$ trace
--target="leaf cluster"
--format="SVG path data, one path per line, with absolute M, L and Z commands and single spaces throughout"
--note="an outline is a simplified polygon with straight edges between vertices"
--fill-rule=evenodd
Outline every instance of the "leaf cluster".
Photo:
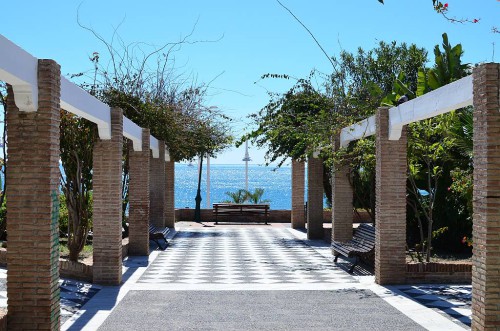
M 93 65 L 93 69 L 82 75 L 82 86 L 102 101 L 113 107 L 123 108 L 125 116 L 140 126 L 151 130 L 151 134 L 166 143 L 172 159 L 176 161 L 188 160 L 203 154 L 215 155 L 229 146 L 232 141 L 230 124 L 231 120 L 215 107 L 207 106 L 209 84 L 197 82 L 196 77 L 179 71 L 175 61 L 175 54 L 181 50 L 183 46 L 203 42 L 212 42 L 191 40 L 196 24 L 190 33 L 176 42 L 169 42 L 157 47 L 139 43 L 125 44 L 116 32 L 111 41 L 107 41 L 93 30 L 84 26 L 105 46 L 106 51 L 103 55 L 95 51 L 89 59 Z
M 224 193 L 232 200 L 224 201 L 230 203 L 242 204 L 246 202 L 253 203 L 253 204 L 266 203 L 270 202 L 270 200 L 263 200 L 262 198 L 264 194 L 264 189 L 260 188 L 256 188 L 253 192 L 243 189 L 240 189 L 234 192 L 228 192 Z

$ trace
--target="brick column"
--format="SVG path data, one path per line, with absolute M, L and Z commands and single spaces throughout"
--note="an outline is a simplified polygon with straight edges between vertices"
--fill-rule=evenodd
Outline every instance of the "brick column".
M 406 237 L 406 193 L 407 171 L 407 144 L 406 127 L 403 128 L 401 139 L 394 141 L 388 140 L 388 124 L 389 117 L 388 108 L 379 108 L 376 115 L 376 234 L 375 257 L 375 276 L 377 284 L 396 284 L 405 282 L 406 264 L 405 259 Z
M 106 285 L 117 285 L 121 283 L 122 273 L 122 198 L 121 191 L 123 135 L 123 111 L 118 108 L 111 108 L 111 123 L 112 139 L 97 141 L 94 148 L 93 173 L 93 278 L 95 283 Z
M 13 90 L 9 87 L 7 104 L 8 164 L 9 171 L 7 172 L 8 190 L 7 208 L 9 212 L 7 227 L 8 234 L 7 275 L 8 314 L 8 328 L 12 330 L 58 330 L 60 326 L 60 291 L 58 282 L 59 278 L 59 231 L 58 227 L 59 213 L 59 134 L 60 112 L 60 66 L 52 60 L 38 60 L 38 110 L 34 112 L 21 112 L 14 103 Z
M 500 79 L 500 65 L 491 63 L 481 65 L 474 69 L 473 77 L 474 95 L 474 134 L 473 145 L 474 165 L 473 220 L 473 241 L 472 296 L 472 330 L 500 330 L 500 103 L 499 99 Z
M 333 198 L 332 207 L 332 240 L 341 241 L 347 241 L 352 239 L 353 229 L 353 190 L 349 180 L 350 173 L 348 165 L 336 164 L 334 166 L 332 177 L 332 200 Z M 337 150 L 340 146 L 340 139 L 335 139 L 335 147 Z
M 321 159 L 311 157 L 308 160 L 307 174 L 308 178 L 308 191 L 307 224 L 307 235 L 308 239 L 320 239 L 324 238 L 323 221 L 323 165 Z
M 291 222 L 291 227 L 294 229 L 301 229 L 305 228 L 304 200 L 305 186 L 305 166 L 304 162 L 292 160 L 292 169 L 291 167 L 292 175 L 292 199 Z
M 150 224 L 160 227 L 165 227 L 165 216 L 164 212 L 165 200 L 165 143 L 160 140 L 158 144 L 159 148 L 159 158 L 155 158 L 151 157 L 150 162 Z
M 129 155 L 129 234 L 129 255 L 149 255 L 149 233 L 150 201 L 150 182 L 149 178 L 150 148 L 150 129 L 142 129 L 142 151 L 134 151 L 132 141 L 128 141 Z
M 171 161 L 167 161 L 169 162 L 165 162 L 165 179 L 166 183 L 165 188 L 165 209 L 164 207 L 165 226 L 171 228 L 175 228 L 175 198 L 174 194 L 175 186 L 175 162 Z

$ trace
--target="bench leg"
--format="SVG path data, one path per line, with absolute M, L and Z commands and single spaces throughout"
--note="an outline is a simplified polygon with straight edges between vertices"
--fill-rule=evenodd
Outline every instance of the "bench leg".
M 159 248 L 162 250 L 165 250 L 168 246 L 168 242 L 165 240 L 166 245 L 165 245 L 164 249 L 158 239 L 152 239 L 158 247 Z
M 337 262 L 338 258 L 340 255 L 341 254 L 336 254 L 334 255 L 335 259 L 334 257 L 334 262 Z
M 355 258 L 355 261 L 349 270 L 349 273 L 353 273 L 355 267 L 358 265 L 359 261 L 359 257 L 357 255 Z

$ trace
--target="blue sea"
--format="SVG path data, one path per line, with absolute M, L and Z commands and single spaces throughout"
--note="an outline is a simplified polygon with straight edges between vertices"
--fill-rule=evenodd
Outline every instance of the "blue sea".
M 248 176 L 248 181 L 249 191 L 253 192 L 255 188 L 264 188 L 264 194 L 261 199 L 270 200 L 270 205 L 272 209 L 291 209 L 291 166 L 278 168 L 274 166 L 249 165 Z M 208 207 L 206 195 L 207 189 L 207 182 L 206 163 L 204 163 L 202 172 L 201 193 L 202 199 L 201 208 L 212 208 L 211 204 L 230 199 L 225 193 L 232 192 L 245 188 L 245 165 L 219 165 L 221 164 L 210 165 L 210 204 Z M 195 208 L 195 201 L 198 178 L 198 168 L 197 164 L 192 165 L 177 163 L 175 166 L 175 208 Z

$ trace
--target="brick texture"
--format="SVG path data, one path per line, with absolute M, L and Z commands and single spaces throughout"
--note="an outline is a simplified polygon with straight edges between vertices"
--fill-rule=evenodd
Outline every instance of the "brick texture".
M 407 144 L 406 127 L 404 127 L 401 138 L 396 141 L 388 141 L 388 108 L 378 108 L 376 116 L 376 215 L 375 275 L 377 284 L 397 284 L 405 282 L 406 263 L 405 258 L 406 236 L 406 193 L 407 171 Z
M 291 221 L 291 227 L 294 229 L 301 229 L 305 228 L 305 214 L 304 210 L 305 186 L 305 166 L 304 162 L 292 160 L 292 181 L 292 198 Z
M 406 266 L 406 284 L 426 284 L 435 283 L 443 284 L 459 283 L 457 284 L 471 283 L 471 274 L 472 266 L 470 262 L 460 263 L 422 263 L 408 263 Z
M 308 239 L 323 239 L 324 235 L 323 224 L 323 164 L 321 159 L 313 158 L 309 158 L 307 170 L 308 182 L 308 193 L 307 224 L 307 235 Z
M 347 241 L 352 239 L 353 229 L 353 190 L 349 180 L 349 176 L 350 174 L 348 166 L 340 165 L 335 165 L 332 177 L 333 182 L 332 185 L 332 196 L 333 200 L 332 207 L 332 240 L 341 241 Z M 340 139 L 338 138 L 335 142 L 335 148 L 338 149 L 340 145 Z
M 19 111 L 14 102 L 12 88 L 8 90 L 7 117 L 8 149 L 9 153 L 7 179 L 8 185 L 8 197 L 7 201 L 8 215 L 7 229 L 9 237 L 7 286 L 8 304 L 8 328 L 12 330 L 58 330 L 60 326 L 59 254 L 58 201 L 59 167 L 60 80 L 60 66 L 52 60 L 38 60 L 38 111 L 29 113 Z
M 129 233 L 129 255 L 149 255 L 149 233 L 150 203 L 150 181 L 149 177 L 150 157 L 150 133 L 149 129 L 143 129 L 142 134 L 142 151 L 134 151 L 132 141 L 128 141 L 129 155 Z
M 160 227 L 165 227 L 165 216 L 164 212 L 165 202 L 165 146 L 164 142 L 159 141 L 159 158 L 153 158 L 151 155 L 150 162 L 150 224 Z
M 93 260 L 94 282 L 105 285 L 117 285 L 121 283 L 122 269 L 122 201 L 121 190 L 122 168 L 123 128 L 123 110 L 116 108 L 111 108 L 111 124 L 112 138 L 108 140 L 100 140 L 96 142 L 94 149 L 93 180 Z
M 473 220 L 473 233 L 474 243 L 473 248 L 472 287 L 472 330 L 500 330 L 500 110 L 499 90 L 500 86 L 500 66 L 496 64 L 484 64 L 475 68 L 473 73 L 474 99 L 474 130 L 473 147 L 474 163 Z
M 175 162 L 171 161 L 165 163 L 165 179 L 166 183 L 165 188 L 165 206 L 164 210 L 165 224 L 166 227 L 173 228 L 175 227 L 175 198 L 174 194 L 175 182 Z

